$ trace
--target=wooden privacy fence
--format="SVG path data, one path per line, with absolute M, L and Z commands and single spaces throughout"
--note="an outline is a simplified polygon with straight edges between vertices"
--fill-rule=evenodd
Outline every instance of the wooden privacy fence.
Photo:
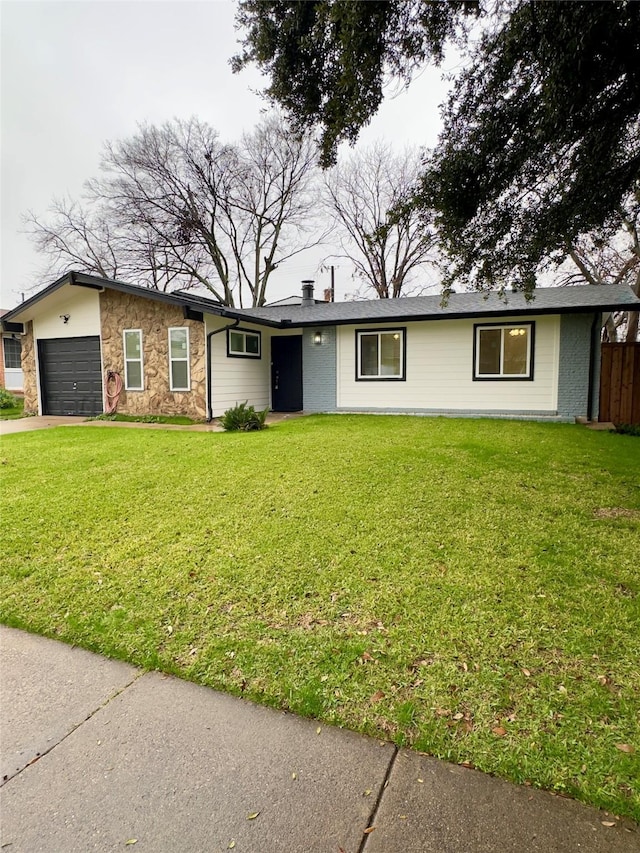
M 640 424 L 640 343 L 603 343 L 602 348 L 600 385 L 599 418 L 600 422 L 612 422 L 616 424 Z

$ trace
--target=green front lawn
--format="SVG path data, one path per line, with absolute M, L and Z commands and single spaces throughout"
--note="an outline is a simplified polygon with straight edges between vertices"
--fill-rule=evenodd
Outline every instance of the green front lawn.
M 292 420 L 250 435 L 69 427 L 3 438 L 2 574 L 0 583 L 1 621 L 273 705 L 380 737 L 511 779 L 562 792 L 640 821 L 640 443 L 636 438 L 569 425 L 373 416 L 321 416 Z

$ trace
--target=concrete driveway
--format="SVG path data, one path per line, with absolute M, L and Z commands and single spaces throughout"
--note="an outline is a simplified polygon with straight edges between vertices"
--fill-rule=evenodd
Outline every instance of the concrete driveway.
M 78 425 L 86 422 L 86 418 L 82 417 L 50 416 L 37 416 L 35 417 L 28 417 L 11 420 L 0 420 L 0 435 L 4 435 L 47 428 L 68 425 Z

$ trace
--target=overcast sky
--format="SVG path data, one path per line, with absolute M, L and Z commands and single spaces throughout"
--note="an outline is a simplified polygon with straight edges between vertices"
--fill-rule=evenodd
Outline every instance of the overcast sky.
M 0 306 L 11 309 L 35 285 L 49 284 L 53 276 L 42 275 L 43 261 L 22 231 L 20 216 L 29 210 L 44 216 L 53 197 L 79 197 L 85 180 L 97 174 L 103 142 L 133 135 L 139 122 L 161 123 L 169 119 L 196 116 L 215 127 L 223 140 L 233 141 L 256 124 L 265 105 L 258 93 L 264 82 L 254 68 L 232 75 L 228 60 L 236 52 L 238 35 L 234 29 L 235 3 L 224 0 L 172 0 L 163 3 L 156 0 L 87 0 L 38 2 L 3 0 L 0 4 L 1 50 L 1 223 Z M 365 145 L 380 137 L 400 148 L 407 144 L 433 145 L 440 125 L 439 105 L 447 91 L 438 70 L 426 70 L 407 92 L 392 93 L 358 143 Z M 299 291 L 300 279 L 315 278 L 317 291 L 328 285 L 328 274 L 318 272 L 319 253 L 297 255 L 279 271 L 269 290 L 270 301 Z M 337 299 L 356 288 L 344 263 L 337 268 Z

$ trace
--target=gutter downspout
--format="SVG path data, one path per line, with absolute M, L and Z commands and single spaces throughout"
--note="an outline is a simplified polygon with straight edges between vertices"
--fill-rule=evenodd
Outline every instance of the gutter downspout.
M 591 326 L 589 360 L 588 383 L 587 412 L 587 419 L 590 423 L 593 418 L 593 413 L 595 368 L 596 346 L 596 336 L 598 329 L 602 324 L 602 314 L 596 312 L 594 314 Z
M 237 319 L 233 323 L 208 333 L 206 337 L 207 349 L 207 369 L 206 373 L 207 385 L 207 395 L 208 399 L 207 408 L 207 422 L 209 423 L 213 420 L 212 409 L 212 365 L 211 340 L 213 336 L 238 326 L 241 320 Z

